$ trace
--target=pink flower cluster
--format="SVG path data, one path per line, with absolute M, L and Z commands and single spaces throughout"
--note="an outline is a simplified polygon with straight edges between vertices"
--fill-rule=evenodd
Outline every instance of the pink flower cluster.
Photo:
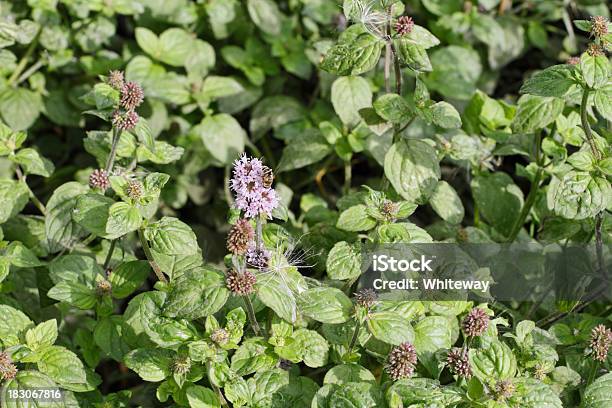
M 233 176 L 231 180 L 231 188 L 236 194 L 236 198 L 235 207 L 245 212 L 245 217 L 252 218 L 265 214 L 268 218 L 272 218 L 272 211 L 279 205 L 279 199 L 276 192 L 271 186 L 271 170 L 262 163 L 262 161 L 256 158 L 249 158 L 244 154 L 234 163 Z

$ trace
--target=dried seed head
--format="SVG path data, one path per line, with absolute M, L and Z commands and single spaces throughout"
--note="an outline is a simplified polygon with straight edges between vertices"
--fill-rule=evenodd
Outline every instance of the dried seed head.
M 254 230 L 248 219 L 239 219 L 233 227 L 229 231 L 226 244 L 229 251 L 234 254 L 240 255 L 244 255 L 249 247 L 249 243 L 254 239 Z
M 268 266 L 271 255 L 270 251 L 262 247 L 258 249 L 255 243 L 251 242 L 247 250 L 246 255 L 246 260 L 247 264 L 258 269 L 263 270 Z
M 612 341 L 612 331 L 604 326 L 602 323 L 593 329 L 591 333 L 590 346 L 593 351 L 592 358 L 598 361 L 603 362 L 607 359 L 607 355 Z
M 604 51 L 601 45 L 593 43 L 590 43 L 588 47 L 586 53 L 587 51 L 587 54 L 593 57 L 601 56 L 605 55 Z
M 183 375 L 184 375 L 188 373 L 191 367 L 191 361 L 189 357 L 182 355 L 178 355 L 180 356 L 176 356 L 172 363 L 172 370 L 174 374 Z
M 405 342 L 393 348 L 388 356 L 386 366 L 385 364 L 385 369 L 389 375 L 393 380 L 397 380 L 410 377 L 413 373 L 417 362 L 417 356 L 415 348 L 411 343 Z
M 570 65 L 578 65 L 580 62 L 580 58 L 576 56 L 572 56 L 574 57 L 570 57 L 567 61 L 567 64 Z
M 123 112 L 117 109 L 113 114 L 111 122 L 114 127 L 122 131 L 128 131 L 134 129 L 137 124 L 139 120 L 139 116 L 134 110 L 130 110 Z
M 479 308 L 474 308 L 466 315 L 462 322 L 462 328 L 466 336 L 471 337 L 476 337 L 482 335 L 488 327 L 489 321 L 489 317 L 483 309 Z
M 368 289 L 363 289 L 359 291 L 354 294 L 355 298 L 355 302 L 360 306 L 368 309 L 372 307 L 376 302 L 378 298 L 377 293 L 373 289 L 367 288 Z
M 380 206 L 380 211 L 384 218 L 388 221 L 394 221 L 396 218 L 398 210 L 398 206 L 397 203 L 395 203 L 389 200 L 385 199 Z
M 466 229 L 461 227 L 457 230 L 456 237 L 457 242 L 462 243 L 466 243 L 469 241 L 469 237 Z
M 398 34 L 398 35 L 403 36 L 411 33 L 414 27 L 414 22 L 412 18 L 408 16 L 403 16 L 399 17 L 395 25 L 395 29 Z
M 221 328 L 217 328 L 219 329 L 215 329 L 211 335 L 211 340 L 216 344 L 221 346 L 226 344 L 228 342 L 229 338 L 229 334 L 226 329 Z
M 123 84 L 121 88 L 121 92 L 120 103 L 122 107 L 129 111 L 133 110 L 137 107 L 143 102 L 144 98 L 144 93 L 141 87 L 137 83 L 129 81 Z
M 126 195 L 130 198 L 134 200 L 137 200 L 141 198 L 143 193 L 143 187 L 141 182 L 137 180 L 130 180 L 127 185 L 126 188 Z
M 232 270 L 227 274 L 226 281 L 226 285 L 230 291 L 236 295 L 248 295 L 254 293 L 255 289 L 256 277 L 253 273 L 247 270 L 241 273 Z
M 493 392 L 496 401 L 504 401 L 508 399 L 514 394 L 515 388 L 514 384 L 509 380 L 501 380 L 496 383 Z
M 6 352 L 0 352 L 0 379 L 9 380 L 14 379 L 18 371 L 11 358 Z
M 99 280 L 96 284 L 96 292 L 99 296 L 103 296 L 110 295 L 112 291 L 112 287 L 111 283 L 107 280 L 105 279 L 101 279 L 103 280 Z
M 124 83 L 124 74 L 122 71 L 116 70 L 111 70 L 108 75 L 107 82 L 110 86 L 118 90 L 119 90 L 123 87 Z
M 601 37 L 605 36 L 608 32 L 608 22 L 606 17 L 602 16 L 592 16 L 590 20 L 591 24 L 591 35 L 597 37 Z
M 452 373 L 460 377 L 465 378 L 470 378 L 472 374 L 470 365 L 469 361 L 468 350 L 460 348 L 454 348 L 447 353 L 446 363 Z
M 90 174 L 89 181 L 89 186 L 92 188 L 98 188 L 104 191 L 110 187 L 109 175 L 107 171 L 103 169 L 96 169 Z

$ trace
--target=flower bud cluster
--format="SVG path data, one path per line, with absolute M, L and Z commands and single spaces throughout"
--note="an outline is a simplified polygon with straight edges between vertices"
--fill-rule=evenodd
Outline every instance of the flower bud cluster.
M 134 129 L 139 120 L 139 116 L 135 110 L 144 100 L 144 92 L 141 86 L 135 82 L 129 81 L 125 81 L 123 72 L 114 70 L 110 72 L 107 78 L 107 83 L 112 87 L 120 91 L 120 97 L 119 108 L 114 111 L 111 120 L 113 127 L 123 131 L 128 131 Z

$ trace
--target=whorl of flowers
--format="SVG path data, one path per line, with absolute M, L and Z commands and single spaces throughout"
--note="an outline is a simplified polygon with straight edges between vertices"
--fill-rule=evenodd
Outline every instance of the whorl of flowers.
M 373 289 L 367 288 L 359 291 L 354 294 L 355 298 L 355 302 L 360 306 L 368 309 L 372 307 L 377 302 L 378 296 L 376 292 Z
M 131 110 L 126 111 L 116 110 L 112 116 L 111 122 L 114 127 L 122 131 L 128 131 L 134 129 L 137 124 L 139 120 L 139 115 L 135 111 Z
M 210 338 L 215 344 L 220 345 L 224 345 L 228 342 L 229 338 L 229 334 L 226 330 L 222 328 L 218 328 L 213 331 Z
M 136 200 L 142 197 L 143 191 L 143 187 L 141 182 L 137 180 L 130 180 L 127 185 L 126 188 L 126 195 L 130 198 L 134 200 Z
M 591 34 L 596 37 L 601 37 L 605 36 L 608 32 L 608 22 L 606 17 L 602 16 L 593 16 L 590 18 L 591 26 Z
M 244 255 L 249 247 L 249 243 L 254 239 L 254 230 L 250 222 L 246 219 L 239 219 L 232 227 L 229 231 L 226 244 L 229 251 L 234 254 L 240 255 Z
M 89 181 L 89 186 L 93 188 L 98 188 L 104 191 L 108 189 L 110 185 L 109 175 L 107 171 L 103 169 L 96 169 L 90 174 Z
M 173 373 L 180 375 L 184 375 L 188 373 L 191 367 L 191 361 L 189 357 L 187 356 L 182 356 L 180 355 L 176 357 L 175 358 L 172 363 L 172 369 Z
M 611 344 L 612 344 L 612 331 L 602 324 L 600 324 L 594 328 L 591 332 L 590 346 L 593 351 L 593 358 L 598 361 L 603 362 L 607 359 L 607 355 Z
M 112 290 L 112 286 L 110 282 L 105 279 L 101 279 L 103 280 L 99 280 L 96 284 L 96 292 L 99 296 L 103 296 L 108 295 L 110 294 Z
M 474 308 L 466 315 L 462 322 L 462 328 L 466 336 L 471 337 L 477 337 L 481 335 L 485 332 L 488 327 L 489 321 L 489 317 L 483 309 L 479 308 Z
M 572 56 L 574 57 L 570 57 L 567 61 L 567 64 L 570 65 L 578 65 L 580 62 L 580 58 L 576 56 Z
M 107 82 L 110 86 L 118 90 L 121 90 L 124 85 L 124 74 L 122 71 L 116 70 L 111 70 L 108 75 Z
M 472 373 L 467 349 L 459 348 L 454 348 L 447 353 L 446 363 L 452 373 L 460 377 L 469 379 L 471 377 Z
M 252 241 L 251 241 L 246 252 L 246 263 L 250 266 L 254 267 L 258 269 L 264 269 L 268 266 L 271 256 L 271 252 L 263 247 L 257 248 L 257 245 Z
M 399 17 L 395 25 L 395 29 L 398 35 L 403 36 L 411 33 L 414 27 L 414 22 L 412 18 L 408 16 L 402 16 L 400 17 Z
M 496 400 L 501 402 L 509 399 L 513 395 L 516 388 L 514 384 L 509 380 L 499 380 L 495 385 L 493 391 L 494 396 Z
M 534 368 L 533 377 L 539 380 L 544 380 L 544 379 L 546 376 L 546 371 L 544 366 L 540 364 L 537 364 Z
M 389 375 L 393 380 L 397 380 L 410 377 L 413 373 L 417 362 L 417 354 L 414 346 L 410 342 L 405 342 L 393 348 L 388 356 L 385 369 Z
M 268 218 L 272 218 L 272 211 L 279 205 L 279 200 L 276 192 L 271 186 L 271 180 L 272 174 L 271 170 L 267 167 L 258 158 L 250 158 L 243 154 L 240 158 L 234 162 L 233 177 L 231 180 L 231 188 L 236 194 L 235 207 L 245 212 L 246 218 L 253 218 L 265 214 Z
M 600 44 L 590 43 L 588 47 L 586 53 L 587 51 L 587 54 L 593 57 L 601 56 L 605 55 L 603 48 Z
M 130 81 L 124 83 L 121 88 L 120 93 L 120 103 L 122 107 L 128 111 L 132 111 L 136 108 L 143 102 L 144 98 L 144 93 L 140 85 L 134 82 Z
M 10 380 L 14 379 L 18 371 L 11 358 L 6 352 L 0 352 L 0 379 L 6 380 Z
M 380 211 L 384 218 L 388 221 L 392 221 L 396 219 L 398 209 L 398 205 L 390 200 L 386 199 L 385 199 L 380 206 Z
M 248 295 L 254 293 L 255 289 L 255 284 L 257 280 L 255 275 L 251 272 L 247 270 L 240 272 L 233 270 L 227 273 L 226 280 L 226 286 L 233 294 L 241 296 Z
M 456 238 L 457 242 L 462 243 L 467 243 L 469 240 L 469 236 L 467 231 L 465 228 L 459 227 L 458 231 L 457 229 Z

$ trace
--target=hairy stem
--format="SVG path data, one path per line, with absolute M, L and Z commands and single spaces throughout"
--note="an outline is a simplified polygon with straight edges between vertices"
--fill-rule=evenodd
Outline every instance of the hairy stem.
M 118 129 L 117 128 L 113 128 L 113 134 L 111 148 L 106 164 L 105 168 L 106 172 L 110 174 L 111 173 L 113 168 L 114 162 L 116 156 L 116 152 L 119 140 L 122 132 Z
M 32 75 L 39 70 L 42 66 L 46 64 L 46 60 L 42 59 L 40 59 L 29 68 L 21 75 L 20 75 L 15 84 L 18 85 L 29 78 Z
M 25 176 L 18 165 L 16 165 L 15 170 L 18 180 L 22 182 L 28 189 L 29 197 L 32 202 L 37 208 L 41 213 L 42 215 L 46 215 L 46 208 L 44 204 L 40 201 L 28 185 L 26 181 L 26 177 Z
M 392 42 L 388 42 L 391 48 L 394 67 L 395 76 L 396 84 L 396 93 L 401 96 L 402 84 L 402 74 L 400 64 L 395 47 Z
M 352 170 L 351 161 L 350 160 L 346 161 L 345 160 L 344 169 L 344 173 L 345 177 L 344 184 L 344 188 L 345 194 L 348 194 L 350 191 L 352 180 Z
M 38 30 L 34 38 L 25 52 L 16 68 L 13 72 L 11 76 L 8 80 L 8 85 L 13 85 L 18 79 L 25 68 L 27 64 L 29 59 L 36 48 L 37 47 L 40 36 L 42 29 L 42 25 Z
M 153 256 L 150 249 L 147 241 L 144 235 L 144 231 L 143 227 L 138 229 L 138 234 L 140 242 L 146 257 L 150 265 L 159 280 L 167 284 L 167 280 L 160 268 L 154 260 Z
M 248 295 L 243 296 L 243 297 L 247 311 L 247 312 L 251 326 L 256 336 L 260 336 L 260 327 L 257 321 L 253 306 L 251 301 Z

